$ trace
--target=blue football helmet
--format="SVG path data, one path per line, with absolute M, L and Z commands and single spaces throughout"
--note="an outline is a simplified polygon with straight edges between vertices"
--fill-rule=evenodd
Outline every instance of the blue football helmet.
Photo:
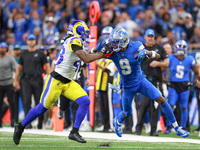
M 102 36 L 103 41 L 106 42 L 106 39 L 107 41 L 113 29 L 111 26 L 107 26 L 105 27 L 104 27 L 101 34 Z
M 175 43 L 174 50 L 175 54 L 179 55 L 183 55 L 187 54 L 188 45 L 187 44 L 184 40 L 180 40 Z
M 119 27 L 117 28 L 116 28 L 113 30 L 112 31 L 108 40 L 108 41 L 111 45 L 113 49 L 114 52 L 117 52 L 124 48 L 128 45 L 129 41 L 128 33 L 127 32 L 124 28 L 120 27 Z
M 90 31 L 88 27 L 84 21 L 80 20 L 76 20 L 69 23 L 71 24 L 68 25 L 68 29 L 67 34 L 70 34 L 80 38 L 84 41 L 87 42 L 87 39 L 88 41 L 90 37 L 89 35 Z

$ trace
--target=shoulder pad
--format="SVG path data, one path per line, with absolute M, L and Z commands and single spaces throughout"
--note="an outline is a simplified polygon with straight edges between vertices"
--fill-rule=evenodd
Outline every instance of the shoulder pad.
M 76 37 L 72 37 L 70 40 L 70 46 L 72 44 L 77 45 L 81 47 L 83 46 L 83 42 L 80 38 Z

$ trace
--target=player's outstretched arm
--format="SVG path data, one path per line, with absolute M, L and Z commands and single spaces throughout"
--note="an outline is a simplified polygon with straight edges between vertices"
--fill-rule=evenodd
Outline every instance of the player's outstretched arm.
M 78 50 L 74 53 L 85 63 L 89 63 L 92 62 L 101 58 L 102 58 L 106 57 L 104 55 L 104 53 L 100 52 L 93 54 L 88 54 L 84 51 L 82 50 Z

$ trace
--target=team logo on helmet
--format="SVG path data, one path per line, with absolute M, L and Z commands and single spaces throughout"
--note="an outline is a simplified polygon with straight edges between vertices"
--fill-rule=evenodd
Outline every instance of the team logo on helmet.
M 90 38 L 89 35 L 90 31 L 88 27 L 84 21 L 80 20 L 74 20 L 76 21 L 72 21 L 68 26 L 68 29 L 67 34 L 71 34 L 82 39 L 84 41 L 85 41 Z

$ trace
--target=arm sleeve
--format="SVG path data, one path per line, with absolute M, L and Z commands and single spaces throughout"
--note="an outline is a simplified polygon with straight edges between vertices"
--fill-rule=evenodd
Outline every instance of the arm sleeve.
M 77 50 L 82 50 L 82 47 L 74 44 L 71 45 L 73 52 L 74 50 L 74 54 Z
M 47 59 L 46 55 L 42 52 L 41 55 L 42 53 L 42 63 L 43 65 L 47 63 L 48 62 Z
M 14 58 L 12 56 L 11 58 L 12 70 L 15 70 L 17 66 L 17 64 Z

